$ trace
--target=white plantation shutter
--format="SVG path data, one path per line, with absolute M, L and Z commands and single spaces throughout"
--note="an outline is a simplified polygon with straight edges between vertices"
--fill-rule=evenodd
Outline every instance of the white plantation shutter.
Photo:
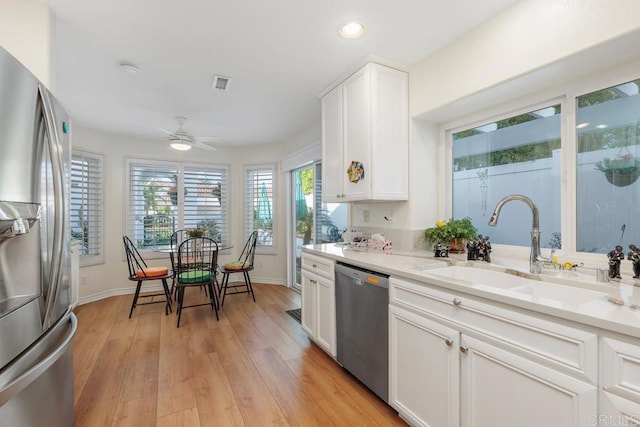
M 274 207 L 274 175 L 275 167 L 272 165 L 247 167 L 245 175 L 245 240 L 254 230 L 258 231 L 257 247 L 265 249 L 268 248 L 274 248 L 274 229 L 273 225 L 275 216 Z
M 178 229 L 178 203 L 180 195 L 179 190 L 179 171 L 177 165 L 165 162 L 129 162 L 129 191 L 127 215 L 127 235 L 139 249 L 153 249 L 165 247 L 169 247 L 171 234 Z
M 227 167 L 184 166 L 184 207 L 183 211 L 184 221 L 184 228 L 191 228 L 200 227 L 206 230 L 206 235 L 216 241 L 220 245 L 227 245 L 229 240 L 228 235 L 228 216 L 229 208 L 228 185 L 228 171 Z
M 134 160 L 128 160 L 129 177 L 128 182 L 127 233 L 139 249 L 155 250 L 169 247 L 171 234 L 177 230 L 204 227 L 208 235 L 222 245 L 228 244 L 228 167 L 212 165 L 183 165 L 173 162 L 158 162 Z
M 315 214 L 314 222 L 315 228 L 314 243 L 322 243 L 323 229 L 324 222 L 321 218 L 326 215 L 323 209 L 322 194 L 322 170 L 321 163 L 317 163 L 315 166 L 314 181 L 314 198 L 315 196 L 314 205 L 315 209 L 314 216 Z
M 96 262 L 102 262 L 103 248 L 102 238 L 103 186 L 103 163 L 101 155 L 76 150 L 72 151 L 71 170 L 70 195 L 70 227 L 72 239 L 80 241 L 80 254 L 84 262 L 93 257 Z

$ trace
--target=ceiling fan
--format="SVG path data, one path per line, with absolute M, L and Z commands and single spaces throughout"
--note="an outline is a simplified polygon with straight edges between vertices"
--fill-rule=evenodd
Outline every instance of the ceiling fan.
M 219 139 L 215 137 L 200 138 L 192 136 L 183 129 L 183 125 L 187 118 L 181 116 L 175 117 L 175 118 L 178 123 L 178 130 L 171 132 L 161 128 L 158 129 L 168 134 L 168 138 L 170 143 L 170 148 L 180 151 L 184 151 L 189 150 L 193 147 L 214 152 L 217 149 L 205 143 L 206 142 L 211 142 Z

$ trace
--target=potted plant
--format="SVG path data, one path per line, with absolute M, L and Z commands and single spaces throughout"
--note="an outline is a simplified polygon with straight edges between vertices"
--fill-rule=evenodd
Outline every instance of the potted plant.
M 451 219 L 445 222 L 441 220 L 437 221 L 434 227 L 427 228 L 424 233 L 424 239 L 426 242 L 435 245 L 433 247 L 445 245 L 449 247 L 449 251 L 455 253 L 463 253 L 465 250 L 466 241 L 477 237 L 477 230 L 473 225 L 469 216 L 462 219 Z
M 196 227 L 189 230 L 187 232 L 188 237 L 193 238 L 199 237 L 203 237 L 205 233 L 205 229 L 200 227 Z
M 613 159 L 605 158 L 595 164 L 596 168 L 602 172 L 610 183 L 616 186 L 621 187 L 629 185 L 636 181 L 638 177 L 638 172 L 640 168 L 640 158 L 636 158 L 632 153 L 628 152 Z

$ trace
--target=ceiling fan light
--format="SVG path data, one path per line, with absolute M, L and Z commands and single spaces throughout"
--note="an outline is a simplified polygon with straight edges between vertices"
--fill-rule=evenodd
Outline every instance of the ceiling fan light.
M 186 151 L 191 149 L 192 147 L 190 143 L 183 141 L 177 140 L 179 141 L 174 141 L 170 143 L 170 147 L 175 150 L 180 151 Z

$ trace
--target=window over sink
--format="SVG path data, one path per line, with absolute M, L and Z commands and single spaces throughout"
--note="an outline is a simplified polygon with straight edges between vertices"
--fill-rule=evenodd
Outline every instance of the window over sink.
M 530 246 L 529 221 L 531 214 L 525 204 L 510 203 L 501 214 L 499 226 L 488 228 L 487 221 L 496 203 L 501 197 L 511 194 L 522 194 L 531 198 L 538 206 L 540 213 L 541 247 L 559 247 L 571 253 L 582 253 L 582 259 L 600 262 L 604 255 L 620 244 L 626 253 L 629 245 L 640 246 L 640 227 L 637 223 L 637 213 L 640 208 L 640 83 L 635 66 L 615 68 L 576 80 L 541 96 L 555 96 L 556 102 L 536 103 L 534 94 L 506 104 L 512 113 L 493 115 L 493 119 L 482 119 L 481 113 L 444 125 L 447 142 L 445 154 L 449 159 L 450 174 L 447 183 L 451 200 L 450 211 L 455 218 L 470 216 L 481 234 L 488 234 L 493 242 L 521 246 Z M 538 106 L 517 111 L 518 103 Z M 591 258 L 587 253 L 600 254 Z
M 640 195 L 638 179 L 640 175 L 640 79 L 581 95 L 576 98 L 577 184 L 577 250 L 583 252 L 607 253 L 617 245 L 623 244 L 625 250 L 630 243 L 640 246 L 640 225 L 637 220 L 640 209 Z
M 540 210 L 541 247 L 550 247 L 559 236 L 561 226 L 560 185 L 561 157 L 561 104 L 552 104 L 494 120 L 469 128 L 465 128 L 452 134 L 453 184 L 453 218 L 470 217 L 479 234 L 489 235 L 492 242 L 512 245 L 527 246 L 531 243 L 529 220 L 522 220 L 531 216 L 530 208 L 524 204 L 511 203 L 502 210 L 499 227 L 488 227 L 488 221 L 495 206 L 502 197 L 511 194 L 525 194 L 534 201 Z

